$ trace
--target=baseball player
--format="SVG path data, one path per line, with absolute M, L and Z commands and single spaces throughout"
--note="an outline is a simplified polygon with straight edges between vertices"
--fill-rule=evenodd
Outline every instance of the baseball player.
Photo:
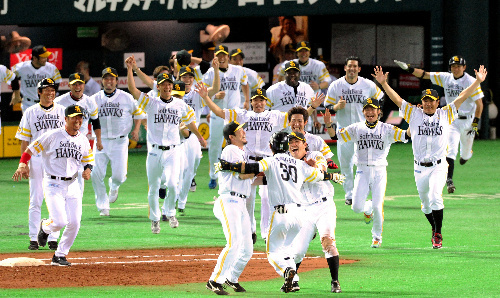
M 443 218 L 443 205 L 442 191 L 446 182 L 447 164 L 445 159 L 452 122 L 458 117 L 457 111 L 462 105 L 477 89 L 486 77 L 487 72 L 483 65 L 476 71 L 476 79 L 470 86 L 463 90 L 455 100 L 444 107 L 438 109 L 439 99 L 438 92 L 432 89 L 427 89 L 422 92 L 422 108 L 418 108 L 403 100 L 387 83 L 388 72 L 384 74 L 381 67 L 376 67 L 374 76 L 394 103 L 400 108 L 400 112 L 411 129 L 412 145 L 414 160 L 414 175 L 421 202 L 421 208 L 432 228 L 432 240 L 433 248 L 437 249 L 441 248 L 443 239 L 441 231 Z
M 460 107 L 458 111 L 458 117 L 452 124 L 450 129 L 448 153 L 446 159 L 448 163 L 447 187 L 448 193 L 452 193 L 456 190 L 453 180 L 454 164 L 458 151 L 458 147 L 460 143 L 460 164 L 463 165 L 472 157 L 472 148 L 475 135 L 478 131 L 478 124 L 482 114 L 483 106 L 482 98 L 485 97 L 479 85 L 475 91 Z M 465 72 L 466 68 L 466 60 L 461 56 L 452 56 L 449 61 L 449 68 L 450 72 L 426 72 L 425 70 L 414 68 L 403 62 L 394 60 L 400 67 L 413 75 L 422 79 L 430 79 L 433 84 L 440 86 L 444 88 L 446 104 L 453 102 L 460 93 L 474 82 L 474 78 Z
M 55 82 L 56 92 L 60 82 L 62 81 L 59 71 L 55 65 L 47 61 L 52 53 L 46 49 L 42 44 L 37 46 L 33 47 L 31 61 L 21 62 L 13 66 L 12 70 L 16 75 L 16 80 L 12 82 L 12 88 L 13 92 L 12 96 L 11 105 L 21 102 L 22 111 L 25 112 L 27 108 L 39 102 L 37 90 L 37 83 L 45 78 L 50 78 Z
M 87 136 L 89 128 L 89 121 L 92 125 L 96 136 L 96 146 L 97 150 L 102 150 L 103 148 L 101 137 L 101 132 L 100 123 L 98 117 L 98 110 L 97 105 L 93 99 L 83 93 L 86 88 L 86 84 L 84 80 L 85 76 L 81 73 L 74 73 L 69 76 L 69 85 L 70 91 L 54 99 L 54 102 L 66 107 L 73 105 L 77 105 L 82 108 L 83 118 L 82 126 L 80 128 L 80 132 L 85 136 Z M 84 180 L 81 175 L 83 171 L 83 167 L 79 171 L 78 179 L 80 184 L 80 188 L 83 194 L 84 188 Z
M 268 260 L 278 274 L 285 278 L 285 284 L 282 288 L 285 293 L 292 291 L 293 278 L 296 274 L 296 266 L 294 262 L 290 246 L 299 231 L 301 224 L 302 214 L 287 209 L 286 204 L 295 204 L 303 202 L 300 189 L 304 182 L 311 182 L 334 179 L 339 181 L 340 175 L 327 173 L 309 165 L 315 165 L 315 161 L 310 159 L 305 162 L 297 157 L 305 155 L 305 146 L 300 150 L 296 148 L 290 151 L 290 155 L 286 154 L 289 147 L 288 141 L 289 137 L 287 132 L 277 132 L 271 137 L 270 144 L 273 156 L 265 158 L 256 163 L 248 163 L 242 162 L 230 163 L 222 159 L 220 161 L 222 170 L 229 170 L 240 173 L 250 173 L 257 174 L 264 171 L 266 182 L 269 186 L 269 204 L 275 208 L 270 221 L 266 250 Z M 291 135 L 304 139 L 303 135 L 292 132 Z
M 52 79 L 47 78 L 38 82 L 38 94 L 40 102 L 27 109 L 22 118 L 15 137 L 21 141 L 21 153 L 25 152 L 31 142 L 39 138 L 43 133 L 60 128 L 65 124 L 63 106 L 53 102 L 56 94 L 56 84 Z M 33 155 L 29 164 L 29 184 L 30 192 L 29 215 L 29 233 L 30 241 L 29 250 L 38 250 L 40 245 L 37 241 L 37 237 L 41 218 L 41 207 L 44 199 L 43 186 L 43 178 L 44 170 L 42 156 L 40 153 L 32 151 Z M 59 236 L 59 232 L 55 232 L 49 236 L 48 243 L 49 249 L 56 250 L 58 245 L 57 240 Z
M 244 109 L 249 109 L 249 89 L 247 77 L 242 67 L 229 64 L 229 55 L 227 46 L 219 45 L 216 49 L 214 53 L 219 62 L 220 80 L 220 92 L 225 96 L 221 99 L 216 97 L 216 104 L 223 109 L 233 109 L 239 107 L 241 99 L 240 88 L 243 92 L 245 99 Z M 209 188 L 214 190 L 217 186 L 214 164 L 217 162 L 222 150 L 223 138 L 222 133 L 224 120 L 216 116 L 211 111 L 210 115 L 209 132 L 210 130 L 209 146 L 209 161 L 210 165 L 209 172 L 210 177 Z M 215 70 L 212 66 L 205 74 L 203 78 L 203 83 L 211 88 L 214 80 Z
M 79 61 L 77 65 L 75 70 L 76 72 L 84 75 L 84 77 L 85 87 L 83 93 L 84 94 L 90 97 L 100 91 L 101 89 L 100 85 L 90 76 L 89 69 L 89 63 L 86 61 Z
M 280 76 L 280 72 L 281 68 L 283 65 L 283 63 L 287 63 L 285 62 L 292 60 L 296 57 L 296 52 L 294 43 L 290 43 L 285 46 L 284 53 L 284 60 L 274 66 L 272 74 L 273 74 L 272 83 L 273 85 L 279 82 Z
M 16 77 L 14 73 L 5 66 L 0 64 L 0 83 L 3 82 L 9 85 L 11 85 L 11 83 L 15 78 Z M 0 135 L 1 133 L 1 114 L 0 116 Z M 1 89 L 0 91 L 0 103 L 1 101 Z
M 41 220 L 37 238 L 40 246 L 45 246 L 50 236 L 65 228 L 58 246 L 50 264 L 60 266 L 71 266 L 66 257 L 79 231 L 82 212 L 82 193 L 76 178 L 79 169 L 82 165 L 85 169 L 82 175 L 85 180 L 89 180 L 94 158 L 88 139 L 79 131 L 83 118 L 82 108 L 76 105 L 65 108 L 65 126 L 60 128 L 45 132 L 29 145 L 21 156 L 19 166 L 12 178 L 16 181 L 30 177 L 30 172 L 27 168 L 27 164 L 33 154 L 41 154 L 44 172 L 43 177 L 43 190 L 50 218 Z M 35 105 L 30 109 L 36 109 Z
M 247 292 L 239 283 L 238 280 L 246 265 L 250 259 L 253 253 L 252 235 L 250 218 L 246 206 L 246 201 L 249 197 L 254 174 L 243 174 L 226 171 L 218 171 L 219 188 L 218 192 L 219 196 L 215 201 L 213 210 L 214 214 L 221 222 L 227 243 L 218 258 L 217 263 L 206 286 L 210 290 L 219 295 L 228 295 L 221 285 L 225 284 L 234 289 L 235 292 Z M 231 122 L 225 125 L 223 131 L 224 137 L 228 145 L 224 148 L 221 154 L 221 158 L 229 162 L 237 163 L 247 161 L 246 155 L 244 147 L 247 143 L 245 129 L 246 123 L 240 124 L 232 120 Z
M 301 188 L 301 193 L 304 201 L 297 205 L 302 216 L 302 221 L 300 230 L 292 243 L 291 250 L 294 254 L 294 260 L 296 264 L 296 271 L 298 272 L 299 267 L 307 251 L 310 242 L 313 238 L 316 230 L 319 232 L 322 246 L 332 279 L 331 284 L 331 292 L 340 293 L 341 289 L 338 279 L 339 259 L 339 255 L 336 245 L 335 238 L 336 216 L 336 208 L 333 199 L 334 193 L 334 189 L 332 185 L 329 181 L 320 181 L 315 183 L 305 182 Z M 300 132 L 295 132 L 289 136 L 289 148 L 295 158 L 303 160 L 311 159 L 315 161 L 318 168 L 324 172 L 327 172 L 327 163 L 325 158 L 321 152 L 309 150 L 309 146 L 307 142 L 307 137 Z M 296 291 L 300 290 L 298 275 L 295 275 L 292 287 L 292 291 Z M 342 183 L 342 176 L 338 182 Z
M 136 120 L 132 121 L 133 116 L 140 115 L 142 112 L 137 103 L 130 94 L 117 88 L 118 76 L 116 69 L 108 67 L 102 70 L 102 80 L 103 90 L 92 96 L 91 98 L 97 104 L 99 121 L 100 121 L 102 143 L 103 149 L 96 151 L 95 158 L 95 167 L 92 173 L 92 183 L 95 194 L 96 204 L 98 210 L 101 216 L 109 216 L 110 203 L 114 203 L 117 199 L 120 185 L 125 182 L 127 172 L 128 150 L 129 140 L 128 135 L 131 130 L 133 121 L 135 126 L 132 136 L 137 142 L 138 138 L 138 126 L 140 129 L 140 120 Z M 111 164 L 112 175 L 109 179 L 109 196 L 106 192 L 106 187 L 104 181 L 109 161 Z
M 332 113 L 336 111 L 337 127 L 337 135 L 339 130 L 346 127 L 351 124 L 363 121 L 364 117 L 362 110 L 362 103 L 367 98 L 382 100 L 384 94 L 373 82 L 358 75 L 361 70 L 361 60 L 357 57 L 351 57 L 346 58 L 344 68 L 346 75 L 335 81 L 329 87 L 327 93 L 327 97 L 324 104 Z M 345 192 L 345 205 L 352 205 L 352 194 L 354 182 L 353 165 L 354 167 L 354 143 L 349 143 L 337 144 L 337 153 L 340 165 L 341 172 L 346 176 L 346 180 L 343 185 Z
M 211 64 L 209 61 L 205 61 L 200 58 L 192 57 L 190 53 L 186 50 L 182 50 L 176 53 L 175 66 L 174 71 L 175 69 L 175 75 L 179 78 L 179 72 L 182 67 L 190 67 L 194 74 L 194 78 L 196 82 L 201 82 L 203 78 L 203 74 L 206 73 L 211 66 Z M 196 67 L 192 68 L 190 66 L 192 62 L 198 64 Z
M 338 138 L 339 145 L 350 141 L 355 143 L 355 151 L 354 158 L 357 168 L 354 182 L 352 210 L 356 213 L 364 212 L 365 223 L 369 224 L 373 221 L 371 248 L 378 248 L 382 243 L 382 233 L 384 217 L 383 212 L 383 206 L 387 181 L 387 156 L 389 152 L 391 144 L 395 142 L 407 142 L 409 138 L 406 132 L 392 125 L 380 122 L 379 119 L 381 115 L 380 102 L 376 99 L 368 98 L 363 101 L 363 113 L 366 121 L 352 124 L 340 130 Z M 370 191 L 372 195 L 372 199 L 368 201 L 366 200 Z M 331 119 L 325 119 L 325 123 L 331 123 Z
M 230 52 L 230 62 L 232 65 L 236 65 L 240 66 L 244 69 L 247 76 L 249 88 L 250 88 L 250 94 L 254 93 L 257 89 L 261 89 L 265 84 L 262 78 L 258 74 L 257 72 L 249 68 L 243 66 L 244 62 L 245 56 L 241 49 L 237 48 Z M 241 102 L 239 108 L 244 108 L 245 97 L 241 89 Z
M 164 73 L 157 77 L 157 86 L 160 92 L 160 97 L 150 97 L 136 88 L 133 73 L 135 59 L 132 55 L 126 59 L 128 88 L 134 99 L 138 100 L 140 109 L 147 113 L 148 131 L 147 129 L 148 155 L 146 163 L 149 189 L 148 193 L 149 213 L 152 233 L 156 234 L 160 233 L 160 220 L 161 214 L 159 206 L 158 193 L 162 176 L 164 172 L 168 190 L 165 200 L 165 208 L 171 227 L 178 227 L 175 205 L 180 173 L 179 157 L 180 147 L 179 125 L 181 121 L 185 123 L 189 130 L 197 136 L 201 145 L 206 147 L 206 142 L 197 129 L 194 111 L 182 100 L 171 96 L 173 85 L 173 80 L 171 75 Z

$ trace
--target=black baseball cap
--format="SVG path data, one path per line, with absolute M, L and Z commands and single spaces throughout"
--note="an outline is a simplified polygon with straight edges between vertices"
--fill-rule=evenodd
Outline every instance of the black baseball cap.
M 173 88 L 171 94 L 174 95 L 179 95 L 183 97 L 185 94 L 185 83 L 179 80 L 177 80 L 173 82 Z
M 38 82 L 37 87 L 38 90 L 42 90 L 48 87 L 54 87 L 52 88 L 56 89 L 56 85 L 53 79 L 51 78 L 45 78 Z
M 114 77 L 118 77 L 117 71 L 116 69 L 111 67 L 108 67 L 102 70 L 102 77 L 103 77 L 108 74 L 109 74 Z
M 236 55 L 241 55 L 241 58 L 244 59 L 245 57 L 245 56 L 241 49 L 240 48 L 236 48 L 238 49 L 235 49 L 230 52 L 230 56 L 233 57 L 238 56 Z
M 454 64 L 463 65 L 465 66 L 466 65 L 466 61 L 465 60 L 462 56 L 458 55 L 457 55 L 450 58 L 449 63 L 450 66 Z
M 300 71 L 299 67 L 295 61 L 292 60 L 288 62 L 285 65 L 285 72 L 291 69 L 296 69 L 294 70 Z
M 363 109 L 367 106 L 372 106 L 374 108 L 378 109 L 380 108 L 380 104 L 379 100 L 378 100 L 374 98 L 366 98 L 363 102 Z
M 48 57 L 53 53 L 49 51 L 45 48 L 46 47 L 42 45 L 38 45 L 32 48 L 32 56 L 41 57 Z
M 85 83 L 84 79 L 84 75 L 80 73 L 74 73 L 69 76 L 69 84 L 71 85 L 77 82 Z
M 228 48 L 229 47 L 222 45 L 220 45 L 216 47 L 215 51 L 215 55 L 218 55 L 220 53 L 226 53 L 224 54 L 229 55 Z
M 307 41 L 302 41 L 297 43 L 296 50 L 297 52 L 301 50 L 302 49 L 307 49 L 309 52 L 311 49 L 311 47 L 309 42 Z
M 182 66 L 179 72 L 179 78 L 187 74 L 189 74 L 193 76 L 195 76 L 194 69 L 192 67 L 188 66 L 184 66 L 183 68 Z
M 166 73 L 162 73 L 157 76 L 157 83 L 158 85 L 162 83 L 166 80 L 170 81 L 172 84 L 174 81 L 171 74 Z
M 209 43 L 204 43 L 202 46 L 202 50 L 207 51 L 214 51 L 216 46 L 214 42 L 207 42 Z
M 247 123 L 239 124 L 238 122 L 234 121 L 232 121 L 224 126 L 223 131 L 224 138 L 227 140 L 229 140 L 229 136 L 231 135 L 235 135 L 235 132 L 239 130 L 239 129 L 243 129 L 247 127 Z
M 426 89 L 422 91 L 422 96 L 421 100 L 422 100 L 427 97 L 432 99 L 435 100 L 439 100 L 439 96 L 437 91 L 433 89 Z
M 288 141 L 291 142 L 289 141 L 295 138 L 305 142 L 306 142 L 306 138 L 305 138 L 304 134 L 303 134 L 299 132 L 291 132 L 288 136 Z
M 181 67 L 184 66 L 190 65 L 191 61 L 191 55 L 188 51 L 184 50 L 182 50 L 176 53 L 176 58 L 178 63 Z
M 257 97 L 261 97 L 266 100 L 269 101 L 269 99 L 266 94 L 266 90 L 261 88 L 259 88 L 254 92 L 252 94 L 251 100 Z
M 74 117 L 78 115 L 83 115 L 83 108 L 78 105 L 69 105 L 65 110 L 65 116 L 68 117 Z
M 291 43 L 290 43 L 286 45 L 285 48 L 285 52 L 290 51 L 290 52 L 294 52 L 296 51 L 295 46 Z

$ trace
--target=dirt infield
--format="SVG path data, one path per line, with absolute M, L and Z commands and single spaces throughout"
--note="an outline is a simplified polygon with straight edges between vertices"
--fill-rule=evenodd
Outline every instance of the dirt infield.
M 37 288 L 60 287 L 104 286 L 119 285 L 167 285 L 203 282 L 207 281 L 216 263 L 221 248 L 190 248 L 186 249 L 138 250 L 110 251 L 72 252 L 68 255 L 68 259 L 73 265 L 69 267 L 50 266 L 26 267 L 0 267 L 0 288 Z M 255 252 L 241 276 L 240 281 L 266 280 L 278 277 L 276 273 L 269 264 L 264 252 Z M 300 268 L 301 272 L 328 267 L 323 257 L 311 257 L 304 260 Z M 26 254 L 0 254 L 0 260 L 16 257 L 30 257 L 40 259 L 49 265 L 53 252 L 39 252 Z M 341 264 L 356 262 L 354 260 L 341 260 Z

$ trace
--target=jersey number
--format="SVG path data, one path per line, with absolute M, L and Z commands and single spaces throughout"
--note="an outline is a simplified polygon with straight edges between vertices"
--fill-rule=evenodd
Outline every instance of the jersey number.
M 297 171 L 296 167 L 292 165 L 288 165 L 283 163 L 280 163 L 280 168 L 283 169 L 283 174 L 282 172 L 281 176 L 284 181 L 288 181 L 291 179 L 295 184 L 297 181 Z

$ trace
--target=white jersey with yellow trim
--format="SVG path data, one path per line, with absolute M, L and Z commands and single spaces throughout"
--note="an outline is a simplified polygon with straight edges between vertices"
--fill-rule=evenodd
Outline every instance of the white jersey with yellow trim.
M 422 109 L 412 105 L 403 100 L 400 109 L 401 114 L 410 127 L 411 131 L 412 145 L 414 157 L 417 162 L 432 162 L 446 158 L 448 143 L 448 136 L 450 132 L 450 127 L 452 123 L 458 116 L 456 108 L 453 103 L 449 104 L 442 108 L 438 108 L 432 117 L 425 114 Z
M 98 109 L 98 116 L 100 121 L 102 138 L 107 138 L 112 139 L 124 136 L 128 136 L 132 128 L 133 123 L 132 118 L 134 116 L 140 116 L 144 112 L 138 108 L 138 102 L 128 93 L 117 88 L 115 92 L 111 97 L 107 97 L 104 92 L 104 90 L 102 90 L 91 97 L 97 105 Z
M 374 128 L 369 128 L 365 122 L 359 122 L 348 126 L 340 130 L 338 139 L 340 143 L 345 142 L 354 142 L 355 146 L 354 162 L 356 165 L 375 166 L 388 166 L 387 158 L 391 144 L 397 142 L 402 142 L 407 143 L 406 132 L 392 125 L 378 121 Z
M 149 144 L 162 146 L 179 145 L 180 143 L 179 127 L 181 120 L 187 125 L 196 120 L 193 109 L 182 100 L 174 97 L 173 96 L 169 102 L 164 102 L 158 97 L 150 97 L 142 92 L 138 100 L 140 109 L 146 112 L 148 116 L 147 119 L 148 128 L 147 133 L 147 140 Z
M 66 131 L 64 126 L 60 128 L 50 131 L 43 134 L 28 146 L 29 149 L 34 155 L 42 153 L 42 157 L 45 173 L 50 176 L 65 177 L 76 177 L 79 167 L 94 163 L 94 156 L 88 140 L 82 133 L 78 132 L 76 136 L 71 136 Z
M 229 194 L 234 191 L 241 195 L 250 196 L 250 192 L 251 186 L 253 179 L 246 179 L 242 180 L 239 176 L 240 174 L 235 172 L 229 171 L 220 171 L 218 174 L 219 187 L 218 194 L 220 195 Z M 247 162 L 245 151 L 234 145 L 230 144 L 223 149 L 221 155 L 221 159 L 234 163 L 239 162 Z
M 358 122 L 364 121 L 364 116 L 362 112 L 363 107 L 362 104 L 365 99 L 370 97 L 380 100 L 383 98 L 384 94 L 378 86 L 372 81 L 358 76 L 357 82 L 353 84 L 347 83 L 345 76 L 344 76 L 334 82 L 328 87 L 327 96 L 325 100 L 325 106 L 337 104 L 341 97 L 341 95 L 346 102 L 345 108 L 336 112 L 336 118 L 339 129 Z
M 37 69 L 32 66 L 31 60 L 29 61 L 21 62 L 13 66 L 12 70 L 20 80 L 20 91 L 22 94 L 23 98 L 27 98 L 33 100 L 39 100 L 37 89 L 37 83 L 45 78 L 50 78 L 56 83 L 61 83 L 62 79 L 59 71 L 55 65 L 49 62 Z M 33 104 L 35 103 L 31 101 Z
M 310 151 L 318 151 L 322 153 L 325 158 L 326 159 L 330 159 L 334 154 L 332 153 L 330 148 L 322 137 L 321 137 L 307 132 L 306 131 L 304 135 Z
M 0 82 L 6 83 L 10 86 L 10 82 L 16 78 L 16 77 L 15 73 L 10 70 L 5 66 L 4 65 L 0 65 Z M 1 97 L 0 98 L 0 103 L 1 101 Z M 1 93 L 0 95 L 1 96 Z
M 324 63 L 316 59 L 309 58 L 305 65 L 301 64 L 298 59 L 294 59 L 297 65 L 299 65 L 300 73 L 299 81 L 309 84 L 312 80 L 319 84 L 325 82 L 331 83 L 332 81 Z M 290 61 L 286 61 L 281 64 L 279 71 L 279 76 L 285 76 L 285 64 Z
M 240 107 L 241 98 L 240 93 L 241 85 L 248 85 L 248 79 L 244 69 L 240 66 L 233 65 L 229 64 L 226 72 L 219 71 L 220 79 L 220 91 L 225 91 L 225 95 L 224 99 L 219 100 L 217 99 L 213 99 L 214 103 L 216 103 L 220 108 L 225 109 L 232 109 Z M 203 77 L 203 83 L 209 87 L 211 87 L 213 83 L 214 77 L 214 70 L 212 66 L 205 74 Z
M 93 99 L 86 95 L 84 95 L 78 100 L 74 100 L 71 96 L 70 92 L 68 92 L 54 99 L 54 102 L 59 104 L 65 107 L 72 105 L 77 105 L 83 108 L 82 110 L 83 114 L 83 119 L 80 131 L 83 135 L 88 135 L 88 123 L 90 119 L 98 119 L 98 109 L 97 105 Z
M 247 143 L 245 147 L 248 156 L 260 157 L 271 156 L 272 152 L 269 147 L 269 141 L 272 134 L 276 131 L 286 128 L 288 125 L 288 118 L 286 113 L 275 110 L 276 111 L 271 111 L 267 110 L 260 113 L 256 113 L 253 111 L 249 111 L 242 109 L 237 109 L 231 110 L 225 109 L 225 120 L 228 122 L 235 121 L 239 123 L 247 123 L 246 130 L 245 128 Z
M 318 169 L 310 166 L 303 161 L 295 158 L 287 154 L 279 153 L 271 157 L 265 158 L 259 161 L 259 171 L 264 172 L 267 181 L 269 196 L 269 202 L 270 206 L 283 205 L 293 203 L 304 203 L 304 199 L 300 191 L 301 188 L 304 182 L 313 182 L 323 180 L 324 176 L 322 172 Z
M 269 87 L 266 93 L 269 99 L 266 106 L 272 110 L 278 110 L 282 112 L 286 112 L 294 107 L 299 106 L 306 108 L 310 103 L 311 99 L 314 95 L 314 92 L 310 85 L 300 81 L 296 89 L 285 82 L 287 81 L 282 81 Z
M 23 115 L 15 137 L 20 140 L 30 142 L 40 137 L 44 133 L 51 130 L 60 128 L 65 125 L 65 107 L 55 102 L 52 107 L 48 109 L 44 109 L 39 103 L 28 108 Z
M 334 194 L 334 187 L 330 181 L 319 181 L 315 182 L 305 182 L 302 186 L 301 191 L 303 199 L 305 202 L 305 204 L 310 204 L 318 201 L 319 198 L 327 197 L 328 198 L 333 198 Z M 305 157 L 307 159 L 314 159 L 318 168 L 324 167 L 327 168 L 327 162 L 325 158 L 321 152 L 317 151 L 308 151 Z
M 458 79 L 454 78 L 453 74 L 444 72 L 430 72 L 429 74 L 432 83 L 444 88 L 445 98 L 447 104 L 449 104 L 455 100 L 461 92 L 475 82 L 475 78 L 466 73 Z M 480 86 L 478 86 L 474 91 L 472 95 L 463 102 L 458 110 L 458 115 L 463 116 L 472 116 L 475 114 L 476 106 L 475 101 L 484 97 L 484 95 Z

